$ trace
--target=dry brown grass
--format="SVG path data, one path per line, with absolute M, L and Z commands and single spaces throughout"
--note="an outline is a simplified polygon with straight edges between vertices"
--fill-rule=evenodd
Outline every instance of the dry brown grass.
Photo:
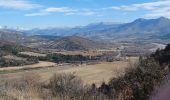
M 114 62 L 100 62 L 99 64 L 91 65 L 85 65 L 85 64 L 77 66 L 69 64 L 65 64 L 55 67 L 42 68 L 37 70 L 27 70 L 15 73 L 4 74 L 0 74 L 0 94 L 1 100 L 71 100 L 70 97 L 74 94 L 76 98 L 82 98 L 82 93 L 85 93 L 87 96 L 85 96 L 91 98 L 90 94 L 87 94 L 88 93 L 82 91 L 89 91 L 88 88 L 83 87 L 83 84 L 92 85 L 90 84 L 95 83 L 98 87 L 103 81 L 108 82 L 112 77 L 116 77 L 125 73 L 125 69 L 129 67 L 129 61 L 116 61 Z M 78 76 L 83 81 L 76 81 L 76 85 L 75 83 L 74 85 L 74 81 L 70 81 L 74 87 L 75 88 L 72 88 L 71 92 L 65 92 L 66 94 L 65 95 L 59 94 L 57 94 L 61 92 L 57 92 L 56 96 L 52 94 L 49 89 L 42 88 L 43 85 L 48 84 L 49 84 L 49 81 L 54 74 L 61 75 L 63 74 L 64 73 L 68 74 L 73 73 L 73 75 Z M 52 79 L 58 79 L 60 85 L 60 81 L 65 83 L 61 78 L 60 80 L 61 76 L 58 76 L 59 77 Z M 131 64 L 135 62 L 136 61 L 133 57 L 133 59 L 131 62 Z M 105 99 L 99 97 L 99 99 L 93 99 L 96 100 L 103 100 Z M 74 91 L 78 89 L 81 93 L 77 92 L 76 94 Z M 67 76 L 63 76 L 62 77 L 66 77 L 63 79 L 65 79 L 69 78 Z M 68 84 L 67 83 L 68 88 L 64 87 L 67 89 L 70 89 Z M 76 100 L 81 100 L 79 99 L 73 99 Z M 68 99 L 63 99 L 63 98 L 67 98 Z M 86 99 L 89 100 L 93 100 L 91 99 Z M 82 84 L 81 86 L 78 85 Z M 103 97 L 105 96 L 100 96 Z
M 90 84 L 95 83 L 99 85 L 100 84 L 104 81 L 107 82 L 109 80 L 111 80 L 109 79 L 113 76 L 115 76 L 116 78 L 117 72 L 123 73 L 124 71 L 128 66 L 127 67 L 128 63 L 129 62 L 116 61 L 118 62 L 107 63 L 109 62 L 103 62 L 99 64 L 93 65 L 83 65 L 79 67 L 75 67 L 70 69 L 63 70 L 58 73 L 60 73 L 64 72 L 65 73 L 76 73 L 74 74 L 82 78 L 85 83 Z
M 31 72 L 38 73 L 41 77 L 42 75 L 42 80 L 45 81 L 49 79 L 53 74 L 64 73 L 73 73 L 77 76 L 78 76 L 82 79 L 84 83 L 88 84 L 97 83 L 95 84 L 100 85 L 103 81 L 107 82 L 111 79 L 110 78 L 119 76 L 120 75 L 124 74 L 125 68 L 126 70 L 129 66 L 129 61 L 117 61 L 113 62 L 101 62 L 98 64 L 92 65 L 88 65 L 82 64 L 84 65 L 79 65 L 63 64 L 59 66 L 53 67 L 44 68 L 36 70 L 26 70 L 21 72 L 5 74 L 1 74 L 0 77 L 0 83 L 2 79 L 6 79 L 7 80 L 19 78 L 21 76 L 26 72 Z M 48 63 L 43 63 L 39 65 L 42 66 L 46 66 L 50 64 Z M 130 62 L 133 63 L 137 60 L 133 58 L 134 59 Z M 52 64 L 54 63 L 49 63 Z M 32 66 L 35 67 L 37 66 Z
M 39 61 L 40 62 L 35 64 L 29 65 L 19 66 L 15 66 L 11 67 L 13 66 L 9 67 L 6 67 L 0 68 L 0 71 L 4 71 L 5 69 L 5 71 L 10 70 L 17 70 L 22 69 L 33 68 L 37 68 L 42 67 L 40 68 L 46 67 L 55 66 L 55 63 L 51 62 Z
M 38 74 L 32 73 L 26 74 L 28 73 L 24 74 L 21 78 L 8 80 L 4 81 L 0 84 L 0 94 L 1 100 L 42 100 L 42 94 L 44 94 L 40 91 L 42 91 L 41 85 L 42 83 L 40 81 L 40 76 Z
M 40 81 L 41 79 L 42 78 L 38 75 L 34 73 L 26 73 L 20 78 L 16 80 L 11 80 L 5 81 L 2 83 L 0 83 L 0 100 L 107 100 L 103 98 L 107 98 L 109 97 L 97 91 L 97 88 L 93 88 L 89 85 L 84 85 L 80 78 L 72 74 L 64 74 L 64 73 L 52 76 L 48 81 L 47 85 Z

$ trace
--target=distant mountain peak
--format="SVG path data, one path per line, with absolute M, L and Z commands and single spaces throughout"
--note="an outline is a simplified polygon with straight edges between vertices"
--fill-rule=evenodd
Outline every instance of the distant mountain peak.
M 170 20 L 168 18 L 164 17 L 159 17 L 161 18 L 157 18 L 159 19 L 166 20 Z
M 152 20 L 165 21 L 170 21 L 170 19 L 169 19 L 165 17 L 160 17 L 156 19 L 151 19 L 139 18 L 132 22 L 142 22 Z
M 156 20 L 163 21 L 170 21 L 170 19 L 169 19 L 165 17 L 161 17 Z
M 139 18 L 137 19 L 133 22 L 138 22 L 144 21 L 148 20 L 143 18 Z

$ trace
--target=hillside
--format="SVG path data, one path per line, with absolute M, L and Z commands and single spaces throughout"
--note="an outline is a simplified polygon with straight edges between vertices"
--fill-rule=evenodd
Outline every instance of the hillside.
M 33 64 L 39 62 L 37 61 L 39 60 L 34 57 L 24 56 L 26 57 L 22 57 L 18 54 L 21 52 L 26 51 L 28 51 L 32 52 L 39 51 L 28 47 L 22 46 L 19 45 L 12 42 L 6 41 L 0 41 L 0 67 L 16 66 L 22 65 Z
M 90 49 L 101 48 L 102 46 L 102 44 L 96 42 L 83 38 L 76 36 L 67 36 L 69 37 L 64 37 L 60 39 L 54 40 L 56 41 L 50 42 L 47 46 L 47 47 L 53 49 L 66 50 L 70 51 L 79 50 L 86 50 Z
M 46 42 L 47 40 L 47 39 L 40 37 L 32 36 L 28 36 L 24 35 L 24 33 L 23 32 L 10 29 L 0 29 L 0 41 L 2 42 L 3 41 L 15 43 L 21 45 L 30 46 L 30 48 L 32 44 L 42 44 L 42 42 Z
M 13 42 L 7 41 L 0 41 L 0 51 L 7 52 L 7 53 L 11 53 L 15 52 L 18 53 L 16 52 L 27 51 L 36 51 L 38 50 L 34 49 L 24 46 L 17 44 Z
M 3 40 L 7 41 L 6 40 L 13 42 L 19 42 L 25 39 L 23 35 L 17 33 L 19 33 L 19 32 L 6 29 L 0 29 L 0 40 L 5 41 Z

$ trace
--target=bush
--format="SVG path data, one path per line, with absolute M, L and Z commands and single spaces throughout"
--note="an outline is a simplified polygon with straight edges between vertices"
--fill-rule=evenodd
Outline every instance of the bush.
M 85 61 L 92 60 L 89 56 L 75 55 L 68 55 L 58 54 L 54 53 L 56 54 L 48 54 L 47 57 L 48 59 L 53 61 L 57 63 L 62 62 L 70 63 L 79 62 Z
M 146 58 L 148 59 L 142 59 L 139 63 L 139 64 L 136 69 L 129 69 L 124 76 L 114 79 L 111 80 L 109 84 L 110 88 L 111 88 L 116 91 L 117 98 L 123 100 L 121 99 L 130 100 L 145 100 L 149 99 L 150 96 L 154 90 L 155 87 L 160 85 L 160 84 L 162 81 L 166 76 L 169 72 L 169 70 L 165 68 L 163 68 L 158 64 L 151 58 Z
M 166 65 L 170 65 L 170 44 L 168 44 L 165 49 L 161 50 L 158 49 L 155 53 L 150 56 L 152 57 L 158 62 L 159 62 L 160 65 Z M 170 67 L 170 66 L 169 66 L 169 67 Z
M 50 79 L 48 83 L 45 83 L 41 82 L 41 79 L 39 75 L 32 73 L 26 73 L 26 75 L 24 75 L 19 79 L 5 81 L 4 83 L 0 83 L 0 96 L 2 100 L 112 100 L 114 99 L 109 99 L 108 96 L 105 95 L 98 91 L 98 90 L 94 84 L 91 86 L 84 85 L 80 78 L 77 77 L 73 74 L 63 74 L 55 75 L 52 77 Z
M 4 67 L 15 66 L 20 66 L 27 65 L 34 64 L 39 62 L 37 58 L 31 57 L 29 58 L 28 58 L 25 60 L 18 60 L 12 59 L 0 58 L 0 67 Z
M 67 74 L 69 75 L 63 74 L 59 75 L 55 75 L 50 79 L 49 88 L 52 93 L 53 96 L 55 96 L 59 97 L 64 100 L 69 100 L 72 99 L 70 98 L 75 99 L 77 100 L 82 98 L 84 97 L 80 97 L 84 94 L 84 89 L 85 87 L 80 79 L 75 76 L 72 74 Z

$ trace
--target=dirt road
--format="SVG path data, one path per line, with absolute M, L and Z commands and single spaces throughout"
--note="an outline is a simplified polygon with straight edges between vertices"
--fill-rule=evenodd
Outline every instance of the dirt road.
M 0 68 L 0 71 L 9 70 L 17 70 L 25 68 L 32 68 L 43 67 L 47 67 L 56 65 L 56 64 L 52 62 L 40 61 L 39 62 L 39 63 L 34 64 L 30 65 L 18 66 L 8 67 Z

